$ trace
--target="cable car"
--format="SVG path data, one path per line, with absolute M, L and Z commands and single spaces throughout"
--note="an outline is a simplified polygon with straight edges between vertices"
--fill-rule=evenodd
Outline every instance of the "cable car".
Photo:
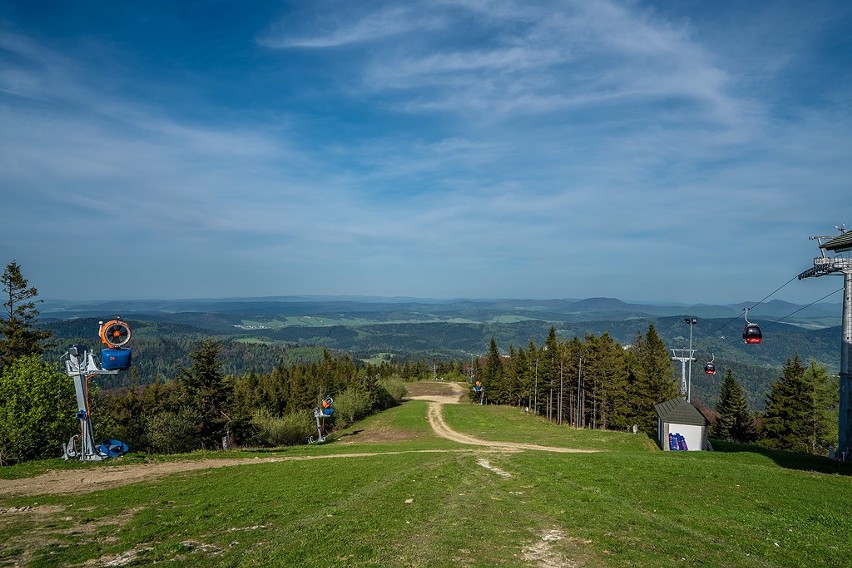
M 711 361 L 710 361 L 705 364 L 704 369 L 705 374 L 710 375 L 715 375 L 716 371 L 714 363 L 713 364 L 714 359 L 714 355 L 712 353 L 711 355 Z
M 762 334 L 758 324 L 750 322 L 747 317 L 749 308 L 744 308 L 746 325 L 743 331 L 743 339 L 746 344 L 759 344 L 762 340 Z

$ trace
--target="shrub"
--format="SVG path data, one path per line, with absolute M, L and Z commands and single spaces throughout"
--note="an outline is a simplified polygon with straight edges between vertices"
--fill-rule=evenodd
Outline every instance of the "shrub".
M 252 417 L 252 426 L 257 430 L 256 441 L 259 445 L 271 447 L 304 444 L 310 436 L 316 434 L 313 416 L 308 411 L 304 411 L 288 414 L 282 417 L 273 416 L 268 410 L 262 409 L 255 412 Z
M 196 435 L 196 415 L 188 409 L 184 409 L 177 412 L 165 411 L 157 413 L 148 420 L 146 426 L 146 437 L 151 450 L 162 453 L 178 453 L 190 451 L 198 448 L 199 442 Z
M 0 372 L 0 461 L 16 462 L 41 457 L 54 457 L 59 455 L 59 449 L 76 429 L 73 379 L 56 371 L 55 366 L 44 362 L 39 355 L 17 357 Z
M 336 416 L 346 424 L 350 424 L 370 414 L 372 410 L 372 405 L 369 394 L 359 389 L 349 387 L 335 397 L 334 407 Z
M 379 409 L 384 409 L 399 405 L 407 394 L 407 388 L 403 380 L 398 377 L 394 376 L 379 381 Z

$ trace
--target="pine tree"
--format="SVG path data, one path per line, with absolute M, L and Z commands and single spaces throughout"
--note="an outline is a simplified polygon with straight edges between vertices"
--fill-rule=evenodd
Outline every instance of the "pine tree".
M 188 409 L 199 417 L 196 426 L 202 442 L 206 446 L 214 445 L 218 442 L 218 438 L 224 433 L 224 426 L 227 420 L 223 411 L 227 403 L 228 391 L 226 381 L 221 369 L 222 365 L 220 358 L 222 346 L 214 339 L 205 339 L 192 353 L 192 367 L 187 371 L 183 371 L 182 381 L 188 395 L 189 403 Z
M 545 345 L 545 350 L 543 360 L 545 362 L 544 369 L 544 385 L 546 389 L 545 394 L 547 405 L 547 414 L 549 419 L 558 419 L 558 396 L 560 385 L 560 379 L 564 372 L 563 366 L 559 365 L 562 361 L 562 349 L 554 326 L 551 326 Z M 542 370 L 540 367 L 540 374 Z
M 504 402 L 503 383 L 503 366 L 498 347 L 495 338 L 492 336 L 490 341 L 489 350 L 482 373 L 481 383 L 490 402 L 500 404 Z M 473 395 L 478 398 L 479 392 Z
M 512 366 L 512 371 L 517 382 L 517 396 L 520 404 L 527 408 L 531 408 L 531 402 L 529 397 L 531 390 L 528 355 L 526 350 L 519 348 L 511 362 Z
M 829 376 L 827 368 L 812 360 L 804 374 L 804 378 L 808 386 L 808 397 L 811 401 L 808 434 L 808 444 L 810 453 L 819 454 L 825 453 L 830 445 L 836 447 L 837 439 L 839 392 L 837 382 L 832 380 Z
M 719 401 L 716 407 L 718 418 L 713 426 L 712 433 L 714 437 L 744 443 L 753 441 L 756 436 L 753 417 L 744 391 L 737 381 L 733 377 L 732 371 L 728 369 L 720 391 Z
M 805 377 L 805 370 L 797 353 L 792 360 L 788 358 L 781 377 L 773 384 L 767 398 L 763 421 L 763 443 L 772 448 L 802 452 L 809 452 L 811 436 L 813 431 L 811 420 L 813 401 L 808 382 Z
M 50 331 L 34 329 L 39 312 L 35 307 L 38 290 L 34 287 L 28 287 L 28 281 L 23 277 L 19 265 L 13 260 L 7 266 L 0 279 L 3 287 L 4 307 L 3 313 L 0 317 L 0 367 L 10 364 L 16 357 L 31 355 L 41 355 L 46 347 L 45 342 L 51 335 Z
M 656 415 L 654 411 L 654 405 L 679 396 L 678 386 L 673 378 L 673 372 L 672 363 L 665 345 L 657 333 L 653 324 L 649 324 L 648 330 L 644 338 L 640 333 L 636 339 L 636 344 L 633 349 L 634 356 L 632 361 L 631 370 L 632 375 L 631 396 L 632 418 L 644 432 L 652 432 L 656 426 Z

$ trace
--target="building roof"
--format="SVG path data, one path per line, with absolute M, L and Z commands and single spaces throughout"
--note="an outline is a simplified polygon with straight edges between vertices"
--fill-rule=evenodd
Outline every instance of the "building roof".
M 707 426 L 709 423 L 705 416 L 690 403 L 681 397 L 673 399 L 657 404 L 654 408 L 659 418 L 665 422 L 689 425 Z
M 848 231 L 822 244 L 821 248 L 835 252 L 844 252 L 852 250 L 852 231 Z

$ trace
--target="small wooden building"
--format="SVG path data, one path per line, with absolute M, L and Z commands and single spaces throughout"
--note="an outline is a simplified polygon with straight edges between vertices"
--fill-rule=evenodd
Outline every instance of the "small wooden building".
M 708 432 L 709 422 L 701 412 L 684 398 L 678 397 L 655 405 L 655 410 L 658 417 L 658 442 L 664 451 L 677 450 L 702 451 L 710 449 L 708 438 Z

